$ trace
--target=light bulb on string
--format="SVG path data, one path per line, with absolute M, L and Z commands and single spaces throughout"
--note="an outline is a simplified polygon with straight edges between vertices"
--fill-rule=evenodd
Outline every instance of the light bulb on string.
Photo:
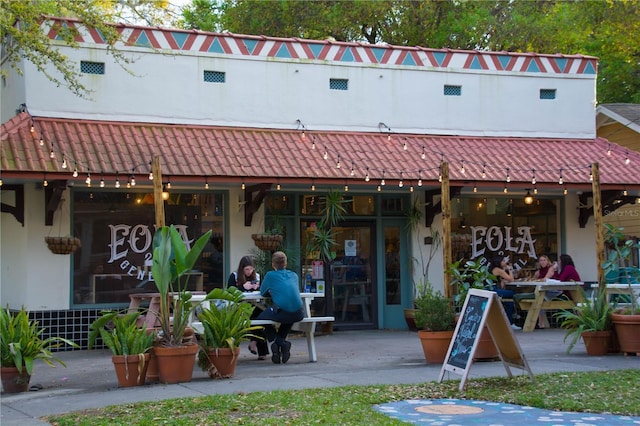
M 100 181 L 99 186 L 100 188 L 104 188 L 105 186 L 105 181 L 103 176 L 102 175 Z
M 476 193 L 477 193 L 477 187 L 474 181 L 473 192 Z
M 508 191 L 506 184 L 505 185 L 503 191 L 505 194 L 509 192 Z
M 63 162 L 62 160 L 62 166 L 60 166 L 64 169 L 68 169 L 66 168 L 68 167 L 65 155 L 63 154 L 62 158 Z
M 276 188 L 276 190 L 280 191 L 281 190 L 281 186 L 280 183 L 277 183 Z
M 315 150 L 316 148 L 315 137 L 313 137 L 312 142 L 312 150 Z
M 339 154 L 337 160 L 336 164 L 336 168 L 339 169 L 341 168 L 340 156 Z
M 44 146 L 44 139 L 41 135 L 39 142 L 39 145 L 42 146 Z
M 628 155 L 628 151 L 626 154 L 625 163 L 626 165 L 630 164 L 630 159 Z
M 328 159 L 328 152 L 325 150 L 323 154 L 323 159 L 326 160 Z
M 344 187 L 344 191 L 347 192 L 349 191 L 349 187 L 348 184 L 345 184 Z
M 625 187 L 622 194 L 624 195 L 622 196 L 627 196 L 628 194 L 627 189 L 626 191 L 626 187 Z
M 377 191 L 380 192 L 381 192 L 381 187 L 379 184 L 377 187 Z
M 78 176 L 78 172 L 77 163 L 75 163 L 74 170 L 72 176 L 75 178 L 79 177 Z
M 407 151 L 408 147 L 406 141 L 403 141 L 403 150 L 406 151 Z
M 205 189 L 207 189 L 208 191 L 209 187 L 208 179 L 206 176 L 205 179 Z
M 412 184 L 410 187 L 410 192 L 413 193 L 414 192 L 414 188 Z
M 531 182 L 534 186 L 535 185 L 537 181 L 536 178 L 535 173 L 535 169 L 532 169 L 532 177 Z
M 55 152 L 54 154 L 53 145 L 50 151 L 50 155 L 49 155 L 51 159 L 55 159 Z
M 171 181 L 168 179 L 166 186 L 167 189 L 171 189 Z
M 592 182 L 593 182 L 593 174 L 594 173 L 590 172 L 589 177 L 589 181 Z
M 611 144 L 608 145 L 607 154 L 609 156 L 611 156 Z
M 565 186 L 563 190 L 563 195 L 567 195 L 568 194 L 568 190 Z
M 560 169 L 560 176 L 558 182 L 561 185 L 563 185 L 564 182 L 563 181 L 562 169 Z
M 533 191 L 534 195 L 537 195 L 538 194 L 538 190 L 537 187 L 534 186 Z
M 481 173 L 482 178 L 486 178 L 486 165 L 487 164 L 483 163 L 482 170 L 482 175 Z
M 370 181 L 369 168 L 367 167 L 366 169 L 365 182 L 369 182 Z
M 90 188 L 91 184 L 91 176 L 89 172 L 87 174 L 87 179 L 86 177 L 85 182 Z
M 350 176 L 354 176 L 355 175 L 355 171 L 354 164 L 352 161 L 351 165 Z
M 151 170 L 149 173 L 149 180 L 153 180 L 153 173 Z
M 385 180 L 384 178 L 385 172 L 383 169 L 382 174 L 382 178 L 380 184 L 382 186 L 386 185 L 385 184 Z
M 241 186 L 241 190 L 245 190 L 246 186 L 244 181 L 242 181 Z
M 466 172 L 464 164 L 464 160 L 461 160 L 461 167 L 460 172 L 463 174 L 467 173 Z
M 511 169 L 507 168 L 506 175 L 506 182 L 509 183 L 510 183 L 511 180 L 510 175 L 510 170 Z
M 315 191 L 316 189 L 315 185 L 313 180 L 312 179 L 311 190 L 311 191 Z
M 401 171 L 400 174 L 400 178 L 398 186 L 401 188 L 403 187 L 403 175 Z
M 133 175 L 131 175 L 131 186 L 135 186 L 136 184 L 135 176 Z
M 114 184 L 115 188 L 120 188 L 120 183 L 119 178 L 116 174 L 115 186 Z
M 43 187 L 47 187 L 48 185 L 48 181 L 46 177 L 46 173 L 45 172 L 43 179 L 43 184 L 42 182 Z
M 422 147 L 421 159 L 423 159 L 423 161 L 426 157 L 425 149 L 426 148 Z

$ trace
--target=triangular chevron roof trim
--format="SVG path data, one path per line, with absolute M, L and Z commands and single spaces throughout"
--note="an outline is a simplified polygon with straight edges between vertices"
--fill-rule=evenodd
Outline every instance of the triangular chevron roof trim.
M 592 56 L 506 52 L 473 51 L 388 45 L 374 45 L 358 42 L 341 42 L 325 40 L 312 40 L 223 33 L 215 33 L 171 28 L 147 27 L 117 24 L 117 29 L 122 35 L 122 41 L 117 43 L 116 47 L 130 46 L 168 50 L 202 52 L 224 55 L 275 58 L 290 60 L 302 59 L 366 65 L 370 64 L 428 68 L 443 68 L 466 69 L 478 71 L 534 73 L 539 74 L 596 75 L 598 58 Z M 80 34 L 76 39 L 79 43 L 104 44 L 104 38 L 100 32 L 83 27 L 80 21 L 70 18 L 47 17 L 41 26 L 51 40 L 57 40 L 58 34 L 55 23 L 78 28 Z

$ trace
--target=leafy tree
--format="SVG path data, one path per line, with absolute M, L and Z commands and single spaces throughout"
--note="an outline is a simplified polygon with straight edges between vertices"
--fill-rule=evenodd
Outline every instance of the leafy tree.
M 213 31 L 229 31 L 233 33 L 316 39 L 333 38 L 337 40 L 457 49 L 575 54 L 599 57 L 598 98 L 599 102 L 640 102 L 640 37 L 632 35 L 640 33 L 640 2 L 632 0 L 543 0 L 537 1 L 521 0 L 470 1 L 448 0 L 336 0 L 310 1 L 288 0 L 263 1 L 249 0 L 194 0 L 183 12 L 185 28 Z
M 3 46 L 3 60 L 21 75 L 20 59 L 22 58 L 34 64 L 39 71 L 46 75 L 48 79 L 59 86 L 63 85 L 80 97 L 89 97 L 89 92 L 79 79 L 81 75 L 76 65 L 53 44 L 41 26 L 46 16 L 69 17 L 81 20 L 86 27 L 97 29 L 105 39 L 109 52 L 120 65 L 124 66 L 131 61 L 119 50 L 114 47 L 120 36 L 114 25 L 109 23 L 128 16 L 139 20 L 146 17 L 146 23 L 160 23 L 162 18 L 153 12 L 168 7 L 167 0 L 41 0 L 33 1 L 1 0 L 0 19 L 0 36 Z M 78 48 L 78 43 L 75 39 L 79 31 L 73 26 L 56 24 L 58 28 L 58 40 L 74 48 Z M 55 73 L 50 71 L 49 65 L 53 65 Z

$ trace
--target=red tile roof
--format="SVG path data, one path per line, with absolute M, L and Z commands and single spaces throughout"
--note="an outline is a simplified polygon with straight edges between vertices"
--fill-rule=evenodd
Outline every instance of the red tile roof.
M 373 133 L 326 131 L 306 132 L 304 140 L 300 130 L 288 130 L 102 121 L 39 117 L 33 117 L 34 133 L 30 132 L 31 116 L 22 112 L 1 126 L 1 170 L 3 179 L 18 178 L 41 180 L 46 171 L 48 179 L 71 179 L 71 173 L 76 166 L 81 175 L 77 179 L 82 182 L 89 171 L 96 180 L 100 174 L 108 181 L 118 173 L 122 181 L 132 174 L 141 177 L 149 174 L 152 157 L 161 156 L 162 173 L 174 182 L 227 181 L 309 183 L 313 178 L 316 183 L 363 184 L 367 169 L 371 178 L 370 185 L 377 185 L 383 177 L 389 185 L 397 185 L 401 177 L 406 186 L 415 185 L 420 177 L 427 184 L 437 184 L 440 160 L 450 162 L 450 181 L 473 181 L 479 186 L 503 187 L 508 173 L 512 186 L 530 186 L 534 174 L 538 186 L 558 184 L 560 176 L 567 185 L 589 187 L 590 163 L 599 162 L 601 184 L 640 190 L 640 153 L 627 150 L 604 139 L 566 139 L 485 137 L 397 134 Z M 69 166 L 63 170 L 63 155 Z M 49 158 L 52 149 L 56 159 Z M 329 159 L 322 159 L 325 150 Z M 41 135 L 45 145 L 40 145 Z M 486 178 L 481 177 L 484 168 Z

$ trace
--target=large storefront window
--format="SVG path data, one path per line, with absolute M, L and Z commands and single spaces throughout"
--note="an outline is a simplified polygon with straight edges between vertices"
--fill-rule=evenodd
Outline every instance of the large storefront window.
M 489 259 L 495 255 L 509 256 L 518 276 L 525 277 L 533 273 L 537 259 L 541 254 L 547 254 L 553 261 L 558 257 L 557 200 L 545 199 L 535 199 L 532 204 L 525 204 L 523 199 L 510 198 L 470 197 L 457 197 L 452 200 L 451 242 L 453 259 Z
M 75 190 L 73 194 L 73 221 L 74 235 L 81 239 L 82 246 L 73 256 L 73 304 L 128 304 L 130 293 L 157 291 L 151 275 L 152 241 L 155 230 L 155 220 L 153 194 L 149 192 L 99 191 Z M 212 191 L 204 192 L 170 192 L 165 203 L 165 216 L 167 225 L 174 224 L 190 244 L 209 229 L 213 231 L 212 237 L 189 280 L 189 289 L 208 291 L 216 287 L 221 287 L 224 281 L 223 234 L 223 195 Z

